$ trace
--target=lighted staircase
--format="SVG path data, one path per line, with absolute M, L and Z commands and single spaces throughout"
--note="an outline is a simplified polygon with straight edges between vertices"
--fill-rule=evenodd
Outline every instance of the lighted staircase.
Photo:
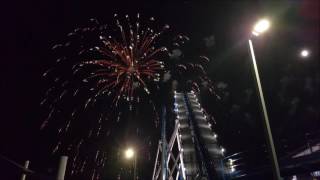
M 184 93 L 180 93 L 174 92 L 174 110 L 176 115 L 175 128 L 167 147 L 166 168 L 168 180 L 216 180 L 223 179 L 223 173 L 221 161 L 223 157 L 223 149 L 217 143 L 217 136 L 213 131 L 210 123 L 194 92 Z M 159 155 L 162 150 L 162 143 L 160 141 L 153 175 L 153 180 L 161 179 L 160 177 L 161 165 Z

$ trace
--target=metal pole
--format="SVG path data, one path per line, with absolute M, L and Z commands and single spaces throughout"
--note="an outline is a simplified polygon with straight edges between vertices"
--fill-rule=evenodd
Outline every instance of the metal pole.
M 162 111 L 161 121 L 162 123 L 162 130 L 161 134 L 162 138 L 162 159 L 161 164 L 162 162 L 161 175 L 161 180 L 168 180 L 166 179 L 167 173 L 167 164 L 166 160 L 167 154 L 167 150 L 166 133 L 166 110 L 165 106 L 163 106 Z
M 134 158 L 134 180 L 138 179 L 136 178 L 137 176 L 136 172 L 137 174 L 136 170 L 136 166 L 137 156 L 135 153 Z
M 26 171 L 29 167 L 30 162 L 28 159 L 27 161 L 25 161 L 24 168 Z M 25 180 L 26 179 L 26 175 L 24 172 L 21 177 L 21 180 Z
M 272 169 L 275 180 L 281 180 L 280 171 L 274 144 L 271 130 L 269 122 L 269 119 L 265 103 L 263 92 L 260 80 L 260 78 L 254 52 L 252 41 L 249 38 L 249 44 L 253 65 L 255 76 L 256 81 L 257 85 L 257 89 L 259 94 L 259 98 L 261 105 L 263 113 L 263 124 L 265 129 L 265 133 L 268 145 L 269 151 L 271 157 L 272 163 L 271 161 L 272 167 Z
M 226 175 L 225 165 L 223 160 L 225 159 L 221 159 L 220 161 L 222 172 L 222 179 L 225 180 L 226 180 L 225 173 Z
M 61 156 L 60 160 L 59 165 L 57 176 L 57 179 L 55 180 L 64 180 L 66 168 L 67 166 L 68 156 Z

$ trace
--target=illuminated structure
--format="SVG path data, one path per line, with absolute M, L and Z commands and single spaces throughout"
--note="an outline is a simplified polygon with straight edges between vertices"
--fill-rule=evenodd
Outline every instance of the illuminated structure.
M 193 91 L 186 93 L 180 93 L 174 92 L 174 109 L 176 117 L 174 129 L 171 137 L 168 143 L 166 143 L 166 139 L 162 139 L 159 143 L 153 174 L 153 180 L 165 180 L 169 179 L 182 180 L 209 179 L 207 180 L 218 179 L 223 179 L 222 157 L 223 159 L 224 148 L 220 147 L 217 142 L 217 136 L 213 131 L 206 115 L 198 100 L 197 96 Z M 163 115 L 163 122 L 165 119 Z

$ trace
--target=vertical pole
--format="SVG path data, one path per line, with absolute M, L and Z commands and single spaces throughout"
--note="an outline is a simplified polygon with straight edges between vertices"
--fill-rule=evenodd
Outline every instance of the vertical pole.
M 311 144 L 310 146 L 310 143 L 308 139 L 308 135 L 310 134 L 306 133 L 305 136 L 306 141 L 307 145 L 308 149 L 309 147 L 310 153 L 310 154 L 314 152 L 313 151 Z
M 137 159 L 137 154 L 135 154 L 134 157 L 134 180 L 138 179 L 137 178 L 137 172 L 136 167 L 137 169 L 137 163 L 136 165 L 137 161 L 136 163 Z
M 220 162 L 222 173 L 221 172 L 222 176 L 222 179 L 225 180 L 226 180 L 225 173 L 226 175 L 226 171 L 224 161 L 223 160 L 225 159 L 221 159 Z
M 263 116 L 263 124 L 265 129 L 265 133 L 268 145 L 269 151 L 271 157 L 272 163 L 271 161 L 272 167 L 272 169 L 275 180 L 281 180 L 280 171 L 274 144 L 271 130 L 269 122 L 269 119 L 265 103 L 263 92 L 262 88 L 259 74 L 258 69 L 256 62 L 253 46 L 252 42 L 249 38 L 249 44 L 251 55 L 255 77 L 257 88 L 259 95 L 260 104 L 262 108 Z
M 61 156 L 59 164 L 57 176 L 56 180 L 64 180 L 66 168 L 67 166 L 68 156 Z
M 28 159 L 27 161 L 25 161 L 24 168 L 26 171 L 29 167 L 30 162 Z M 26 175 L 24 172 L 21 177 L 21 180 L 25 180 L 26 179 Z
M 162 117 L 161 115 L 162 129 L 161 135 L 162 143 L 162 155 L 161 166 L 162 164 L 161 173 L 161 180 L 166 180 L 167 172 L 167 164 L 166 160 L 167 154 L 167 150 L 166 133 L 166 109 L 164 105 L 162 108 Z

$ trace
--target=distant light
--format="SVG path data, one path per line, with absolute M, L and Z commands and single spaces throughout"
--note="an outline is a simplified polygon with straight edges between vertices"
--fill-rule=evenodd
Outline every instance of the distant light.
M 231 167 L 231 173 L 235 172 L 236 169 L 233 167 Z
M 266 19 L 262 19 L 258 21 L 255 25 L 252 32 L 254 34 L 252 35 L 258 36 L 263 33 L 267 31 L 270 27 L 270 21 Z
M 218 136 L 217 134 L 214 134 L 214 135 L 215 140 Z
M 125 152 L 125 156 L 127 159 L 131 159 L 134 155 L 134 150 L 132 148 L 128 148 Z
M 306 49 L 302 49 L 304 50 L 301 50 L 300 55 L 302 58 L 306 58 L 307 57 L 310 55 L 310 51 Z
M 225 151 L 225 149 L 223 148 L 221 148 L 221 153 L 224 153 Z
M 314 177 L 320 177 L 320 171 L 315 171 L 310 174 Z
M 234 161 L 235 160 L 229 159 L 228 160 L 230 165 L 233 165 Z

